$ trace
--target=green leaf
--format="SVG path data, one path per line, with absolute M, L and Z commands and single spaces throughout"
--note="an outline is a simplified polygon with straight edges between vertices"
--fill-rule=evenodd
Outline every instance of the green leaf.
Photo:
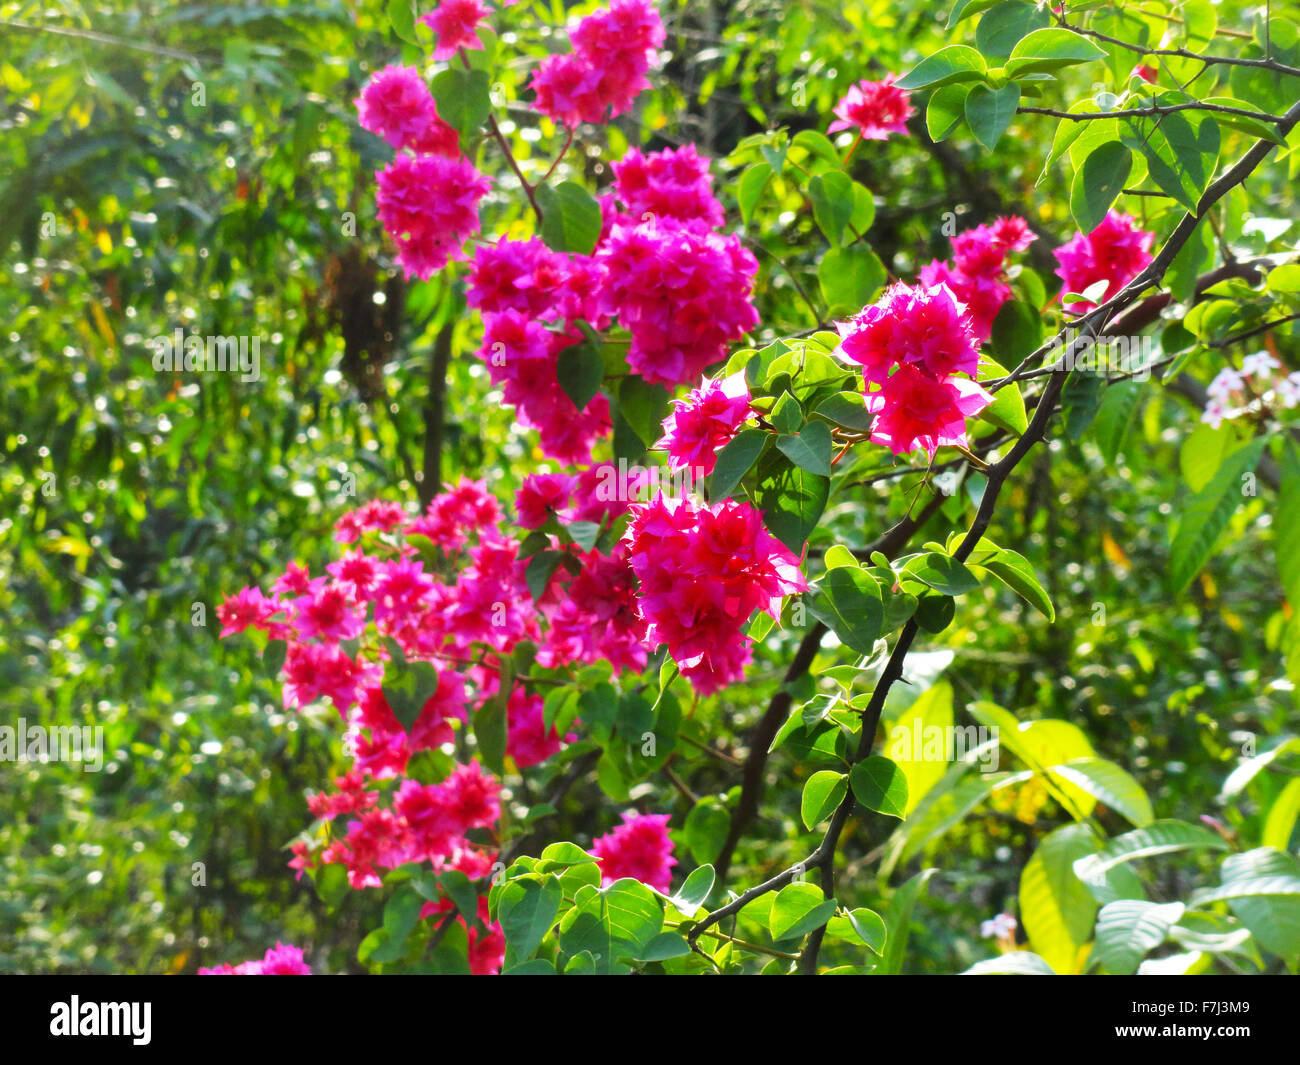
M 988 58 L 1004 59 L 1010 56 L 1016 44 L 1029 33 L 1049 25 L 1049 16 L 1046 9 L 1022 0 L 1004 0 L 991 8 L 979 22 L 976 32 L 976 44 L 981 54 Z
M 1262 947 L 1293 962 L 1300 953 L 1300 864 L 1293 856 L 1268 847 L 1261 847 L 1244 853 L 1228 855 L 1221 867 L 1222 887 L 1192 894 L 1191 905 L 1200 906 L 1213 901 L 1227 900 L 1232 911 Z
M 1132 165 L 1132 152 L 1128 146 L 1113 140 L 1105 143 L 1094 149 L 1076 172 L 1071 188 L 1070 201 L 1071 212 L 1081 232 L 1090 233 L 1104 220 L 1114 201 L 1128 181 Z
M 831 814 L 845 796 L 847 789 L 847 780 L 844 774 L 831 771 L 820 771 L 809 777 L 803 788 L 801 807 L 801 815 L 805 827 L 811 829 Z
M 747 429 L 742 431 L 718 452 L 714 470 L 709 481 L 709 498 L 712 503 L 717 503 L 730 497 L 736 487 L 751 468 L 761 453 L 768 434 L 762 429 Z
M 941 49 L 924 60 L 895 83 L 901 88 L 911 90 L 925 88 L 935 88 L 955 82 L 981 79 L 988 69 L 985 60 L 976 49 L 961 45 L 953 45 Z
M 658 962 L 691 954 L 691 949 L 685 938 L 676 932 L 664 931 L 652 938 L 640 951 L 636 960 L 642 962 Z
M 796 436 L 782 435 L 776 440 L 776 447 L 798 467 L 818 475 L 829 477 L 831 473 L 832 440 L 830 431 L 825 423 L 818 421 L 807 424 Z
M 884 607 L 879 583 L 865 570 L 856 565 L 832 568 L 819 583 L 817 594 L 809 599 L 808 608 L 812 614 L 833 630 L 842 643 L 861 654 L 870 654 L 881 633 L 884 620 Z
M 1055 621 L 1055 612 L 1050 597 L 1039 580 L 1031 564 L 1020 553 L 1001 547 L 994 557 L 978 564 L 984 569 L 991 573 L 1042 614 L 1050 623 Z
M 1300 610 L 1300 536 L 1294 535 L 1300 528 L 1300 451 L 1293 441 L 1287 440 L 1283 445 L 1280 463 L 1280 473 L 1275 524 L 1274 548 L 1282 590 L 1293 610 Z
M 687 816 L 684 826 L 685 839 L 693 860 L 699 863 L 711 863 L 717 858 L 730 828 L 730 818 L 726 810 L 715 800 L 703 800 L 695 805 Z
M 873 420 L 872 416 L 866 412 L 864 396 L 858 392 L 839 392 L 829 396 L 815 408 L 814 413 L 836 424 L 863 434 L 869 430 Z
M 794 135 L 791 147 L 800 147 L 807 151 L 813 156 L 818 157 L 831 164 L 838 167 L 840 163 L 839 154 L 831 140 L 824 134 L 816 130 L 804 130 Z
M 562 389 L 578 411 L 582 411 L 599 390 L 604 377 L 604 365 L 600 354 L 587 342 L 570 345 L 560 352 L 556 364 L 557 379 Z
M 1228 846 L 1221 836 L 1205 827 L 1175 820 L 1158 820 L 1113 838 L 1098 852 L 1083 857 L 1076 861 L 1073 867 L 1076 874 L 1085 884 L 1101 884 L 1110 870 L 1128 862 L 1190 849 L 1226 850 Z
M 535 195 L 542 214 L 541 235 L 546 245 L 554 251 L 575 253 L 586 255 L 592 253 L 602 227 L 602 218 L 599 204 L 582 186 L 572 181 L 564 181 L 557 186 L 541 185 L 536 190 Z
M 632 375 L 625 378 L 619 386 L 619 410 L 631 429 L 648 446 L 653 446 L 661 439 L 663 432 L 662 422 L 669 412 L 670 394 L 661 386 L 647 383 L 639 376 Z
M 815 221 L 830 242 L 837 246 L 843 243 L 845 230 L 852 218 L 854 206 L 853 181 L 841 171 L 836 170 L 813 176 L 808 185 L 808 193 L 813 205 Z
M 480 754 L 485 765 L 499 775 L 503 770 L 507 744 L 507 705 L 513 682 L 513 664 L 508 656 L 498 655 L 499 672 L 498 689 L 479 709 L 474 715 L 473 727 Z
M 565 552 L 554 550 L 544 550 L 530 557 L 525 569 L 525 580 L 530 592 L 535 600 L 540 599 L 545 593 L 552 576 L 565 556 Z
M 979 587 L 979 579 L 960 561 L 950 556 L 929 551 L 907 563 L 903 570 L 904 574 L 946 595 L 957 596 L 965 594 Z
M 637 880 L 624 877 L 602 889 L 612 939 L 631 948 L 634 956 L 639 956 L 641 951 L 659 934 L 663 926 L 663 903 L 647 886 Z
M 826 923 L 836 910 L 835 900 L 825 898 L 821 889 L 811 883 L 795 883 L 786 886 L 777 894 L 772 904 L 769 929 L 774 940 L 801 938 Z
M 1219 128 L 1214 121 L 1190 112 L 1162 113 L 1157 120 L 1142 118 L 1126 118 L 1127 130 L 1120 135 L 1125 144 L 1141 153 L 1147 161 L 1149 175 L 1158 187 L 1190 212 L 1196 213 L 1198 202 L 1214 171 L 1219 151 Z
M 387 11 L 389 20 L 395 34 L 402 40 L 413 45 L 419 45 L 415 27 L 415 8 L 413 0 L 388 0 Z
M 437 107 L 438 115 L 456 130 L 463 141 L 478 133 L 491 113 L 490 80 L 485 71 L 452 66 L 435 75 L 430 85 Z M 393 0 L 399 4 L 403 0 Z
M 754 504 L 763 514 L 764 524 L 772 534 L 796 555 L 801 555 L 807 538 L 817 526 L 829 496 L 829 478 L 792 466 L 780 452 L 773 452 L 758 465 L 758 480 L 753 493 Z
M 1056 765 L 1049 770 L 1052 776 L 1072 784 L 1120 814 L 1139 828 L 1152 823 L 1154 815 L 1148 796 L 1135 779 L 1115 763 L 1098 758 L 1086 757 Z
M 420 715 L 426 702 L 436 694 L 440 682 L 437 668 L 426 660 L 406 660 L 395 641 L 389 641 L 389 650 L 393 657 L 382 684 L 382 692 L 395 717 L 408 733 Z
M 495 914 L 506 938 L 505 969 L 531 957 L 554 923 L 563 899 L 563 892 L 557 877 L 549 876 L 540 881 L 528 878 L 521 878 L 510 881 L 500 890 Z
M 1275 123 L 1259 119 L 1220 112 L 1210 115 L 1219 126 L 1234 129 L 1254 137 L 1270 141 L 1280 145 L 1285 144 L 1285 140 L 1279 133 Z M 1250 105 L 1232 97 L 1207 97 L 1203 101 L 1206 105 L 1234 107 L 1241 109 L 1249 109 Z
M 926 868 L 909 880 L 891 896 L 889 906 L 885 914 L 887 929 L 886 949 L 883 960 L 876 971 L 883 975 L 894 975 L 901 972 L 910 932 L 911 916 L 920 894 L 926 890 L 929 879 L 936 870 Z
M 1081 35 L 1068 30 L 1056 28 L 1045 28 L 1031 32 L 1016 44 L 1005 66 L 1007 75 L 1014 78 L 1033 73 L 1051 73 L 1068 66 L 1105 57 L 1103 50 Z
M 772 168 L 767 162 L 759 162 L 747 168 L 740 180 L 737 190 L 738 205 L 744 222 L 748 224 L 753 214 L 754 209 L 772 176 Z
M 1013 82 L 995 90 L 983 84 L 974 85 L 965 99 L 965 117 L 977 141 L 990 151 L 994 149 L 1014 117 L 1020 102 L 1021 88 Z
M 1018 382 L 1013 382 L 1000 388 L 993 395 L 993 402 L 978 413 L 982 420 L 1020 435 L 1024 434 L 1028 424 L 1026 409 Z M 1009 372 L 1003 365 L 986 355 L 981 355 L 978 367 L 978 380 L 984 381 L 1006 377 Z
M 1083 948 L 1090 938 L 1098 903 L 1073 870 L 1074 862 L 1097 849 L 1088 827 L 1076 824 L 1057 829 L 1044 838 L 1022 871 L 1019 896 L 1022 924 L 1033 948 L 1055 972 L 1070 975 L 1082 972 L 1084 963 Z
M 1098 915 L 1094 950 L 1100 964 L 1111 974 L 1133 975 L 1144 956 L 1163 942 L 1185 911 L 1184 903 L 1176 902 L 1162 905 L 1143 900 L 1131 899 L 1119 899 L 1104 906 Z
M 1193 492 L 1198 492 L 1205 487 L 1222 464 L 1223 457 L 1231 450 L 1237 439 L 1233 426 L 1225 422 L 1216 429 L 1205 423 L 1199 423 L 1186 438 L 1180 448 L 1179 463 L 1184 481 Z
M 887 278 L 885 268 L 876 254 L 859 242 L 843 247 L 829 249 L 818 267 L 819 285 L 831 315 L 846 313 L 855 314 L 872 301 L 883 286 Z
M 1140 401 L 1146 393 L 1142 383 L 1130 380 L 1113 382 L 1105 388 L 1092 425 L 1092 434 L 1107 465 L 1113 466 L 1122 450 Z
M 1243 476 L 1253 471 L 1258 463 L 1265 441 L 1256 439 L 1227 457 L 1206 486 L 1189 501 L 1183 509 L 1170 553 L 1167 587 L 1173 596 L 1181 595 L 1208 561 L 1220 536 L 1242 500 Z
M 874 811 L 902 819 L 905 815 L 908 803 L 907 779 L 901 769 L 889 759 L 878 755 L 872 755 L 852 767 L 850 781 L 856 799 L 866 807 Z
M 698 867 L 689 874 L 679 891 L 672 899 L 674 906 L 684 914 L 691 915 L 704 903 L 713 889 L 716 878 L 716 873 L 712 864 L 705 864 Z
M 1269 809 L 1261 835 L 1261 844 L 1287 852 L 1297 819 L 1300 815 L 1300 778 L 1292 778 L 1276 797 Z
M 942 87 L 932 93 L 927 104 L 926 117 L 927 130 L 932 140 L 938 143 L 952 135 L 965 119 L 965 103 L 970 86 L 962 84 L 951 84 Z

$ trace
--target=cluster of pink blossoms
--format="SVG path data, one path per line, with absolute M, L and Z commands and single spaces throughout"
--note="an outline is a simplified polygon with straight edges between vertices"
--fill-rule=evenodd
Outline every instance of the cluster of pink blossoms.
M 990 338 L 993 322 L 1002 306 L 1013 294 L 1006 280 L 1006 257 L 1008 253 L 1024 251 L 1036 238 L 1022 217 L 1001 217 L 993 225 L 979 225 L 960 234 L 952 240 L 953 262 L 936 260 L 921 269 L 921 284 L 932 287 L 945 284 L 964 305 L 977 340 L 982 343 Z
M 548 622 L 546 641 L 538 651 L 537 662 L 547 669 L 578 662 L 608 661 L 617 669 L 637 673 L 645 667 L 648 649 L 644 624 L 636 609 L 637 594 L 626 543 L 619 542 L 607 556 L 598 551 L 582 552 L 573 547 L 568 550 L 579 569 L 575 575 L 559 566 L 538 603 Z M 609 487 L 614 467 L 602 463 L 578 475 L 538 474 L 527 477 L 516 498 L 517 521 L 522 527 L 537 529 L 551 521 L 608 524 L 628 511 L 630 504 Z M 559 548 L 558 538 L 551 536 L 551 549 Z
M 312 975 L 310 967 L 305 963 L 302 949 L 277 942 L 274 948 L 268 948 L 262 960 L 254 959 L 234 965 L 224 964 L 213 967 L 198 969 L 198 975 Z
M 827 128 L 830 133 L 845 129 L 857 128 L 862 139 L 871 140 L 885 140 L 893 133 L 906 133 L 906 122 L 912 113 L 908 93 L 894 85 L 895 76 L 891 74 L 876 82 L 864 80 L 851 87 L 833 110 L 838 119 Z
M 469 305 L 479 310 L 484 320 L 483 344 L 479 352 L 495 385 L 502 388 L 505 401 L 516 408 L 521 425 L 538 430 L 540 448 L 547 455 L 570 466 L 589 461 L 594 442 L 612 430 L 608 399 L 597 392 L 580 412 L 558 383 L 557 364 L 561 351 L 584 340 L 580 330 L 563 324 L 583 319 L 599 327 L 602 323 L 596 297 L 603 279 L 601 268 L 591 257 L 553 252 L 538 238 L 524 241 L 505 239 L 477 248 L 467 294 Z
M 583 122 L 599 123 L 627 112 L 636 96 L 650 84 L 644 76 L 655 52 L 665 39 L 663 24 L 651 0 L 614 0 L 607 9 L 599 10 L 581 20 L 569 34 L 573 51 L 548 57 L 534 74 L 529 87 L 537 94 L 533 106 L 542 113 L 571 128 Z
M 458 133 L 438 116 L 436 104 L 422 76 L 413 68 L 393 64 L 374 74 L 356 100 L 361 126 L 383 138 L 399 153 L 390 164 L 376 172 L 378 216 L 398 247 L 398 260 L 407 276 L 428 279 L 451 259 L 461 257 L 461 245 L 479 229 L 478 203 L 490 188 L 490 181 L 461 155 Z
M 615 168 L 614 192 L 601 203 L 606 223 L 595 255 L 604 270 L 600 309 L 632 333 L 632 342 L 627 357 L 629 368 L 648 382 L 672 386 L 700 378 L 708 367 L 724 358 L 729 344 L 758 325 L 758 315 L 751 302 L 752 283 L 759 264 L 736 236 L 714 232 L 724 214 L 712 192 L 707 162 L 691 146 L 644 155 L 634 148 Z
M 386 140 L 397 151 L 408 150 L 417 154 L 432 154 L 454 159 L 459 155 L 459 137 L 455 130 L 439 117 L 434 99 L 421 75 L 414 68 L 391 64 L 373 76 L 355 101 L 361 126 Z
M 635 584 L 621 543 L 611 555 L 573 550 L 573 571 L 562 567 L 539 604 L 531 599 L 517 542 L 501 533 L 502 510 L 480 483 L 465 481 L 435 497 L 424 512 L 413 517 L 399 504 L 374 500 L 343 516 L 336 525 L 336 540 L 347 549 L 318 576 L 296 563 L 274 582 L 270 595 L 249 586 L 217 607 L 224 637 L 254 627 L 287 644 L 282 674 L 284 705 L 297 708 L 326 697 L 348 724 L 344 743 L 353 765 L 331 791 L 310 798 L 311 812 L 323 821 L 346 820 L 324 844 L 296 843 L 291 866 L 301 872 L 322 863 L 342 864 L 354 889 L 380 885 L 382 871 L 408 862 L 427 861 L 437 869 L 457 868 L 476 878 L 487 874 L 494 854 L 468 837 L 475 830 L 492 830 L 499 816 L 499 784 L 475 763 L 460 766 L 441 784 L 424 784 L 405 775 L 413 755 L 450 743 L 471 709 L 496 694 L 500 679 L 494 657 L 476 654 L 480 644 L 507 655 L 524 639 L 538 644 L 537 660 L 543 667 L 608 659 L 618 668 L 641 670 L 646 660 L 642 623 L 635 611 Z M 565 740 L 544 724 L 542 698 L 517 684 L 507 698 L 507 755 L 522 769 L 556 754 Z M 398 721 L 382 689 L 390 657 L 384 639 L 395 641 L 406 659 L 431 663 L 438 683 L 408 728 Z M 609 472 L 599 465 L 566 480 L 562 505 L 567 519 L 609 523 L 628 507 L 601 490 Z M 484 972 L 495 940 L 490 934 L 474 942 Z M 426 570 L 421 552 L 432 551 L 439 560 L 435 571 Z
M 1112 210 L 1090 234 L 1077 233 L 1067 244 L 1053 251 L 1061 266 L 1054 272 L 1063 279 L 1065 292 L 1083 293 L 1091 286 L 1103 281 L 1108 282 L 1098 301 L 1103 303 L 1118 293 L 1152 261 L 1150 251 L 1155 234 L 1139 229 L 1130 216 Z M 1097 303 L 1085 301 L 1072 304 L 1071 309 L 1077 312 L 1084 312 L 1095 307 Z
M 707 162 L 689 147 L 646 154 L 634 149 L 615 168 L 614 192 L 603 200 L 604 228 L 592 256 L 552 252 L 538 238 L 524 241 L 505 239 L 476 249 L 467 299 L 484 317 L 484 337 L 479 353 L 506 402 L 516 407 L 521 424 L 537 430 L 544 454 L 568 465 L 588 463 L 594 442 L 612 430 L 608 400 L 598 392 L 580 412 L 557 382 L 557 364 L 563 350 L 584 340 L 574 323 L 582 321 L 602 330 L 615 319 L 632 333 L 627 365 L 649 382 L 672 386 L 696 378 L 726 355 L 727 345 L 758 324 L 750 298 L 757 262 L 735 236 L 714 232 L 724 214 L 712 191 Z
M 711 694 L 740 678 L 751 657 L 752 642 L 743 630 L 758 609 L 779 618 L 780 598 L 807 589 L 797 558 L 764 529 L 760 513 L 747 503 L 729 500 L 702 507 L 687 498 L 672 499 L 660 494 L 647 503 L 635 505 L 625 539 L 630 548 L 630 565 L 641 583 L 637 607 L 646 624 L 647 639 L 654 645 L 665 644 L 682 673 L 700 694 Z
M 477 34 L 478 23 L 490 13 L 478 0 L 440 0 L 434 10 L 422 16 L 420 21 L 429 26 L 435 36 L 434 60 L 451 59 L 460 49 L 473 50 L 483 50 L 483 45 Z M 504 0 L 507 6 L 514 0 Z
M 931 457 L 940 445 L 967 445 L 966 418 L 981 411 L 993 398 L 975 382 L 956 375 L 977 373 L 979 347 L 964 307 L 945 285 L 912 287 L 900 282 L 890 287 L 877 302 L 846 323 L 837 326 L 841 336 L 840 354 L 863 367 L 867 412 L 874 414 L 871 441 L 887 446 L 898 456 L 920 447 Z
M 602 884 L 606 886 L 622 878 L 634 878 L 664 894 L 670 891 L 672 867 L 678 863 L 672 855 L 673 845 L 667 831 L 668 815 L 640 815 L 630 812 L 623 815 L 623 822 L 609 833 L 594 840 L 589 852 L 599 859 Z
M 656 446 L 667 451 L 669 467 L 675 470 L 689 468 L 704 476 L 711 474 L 716 464 L 717 452 L 734 438 L 741 425 L 752 416 L 751 399 L 743 372 L 739 372 L 724 379 L 707 379 L 701 386 L 674 402 L 675 410 L 663 421 L 664 435 Z

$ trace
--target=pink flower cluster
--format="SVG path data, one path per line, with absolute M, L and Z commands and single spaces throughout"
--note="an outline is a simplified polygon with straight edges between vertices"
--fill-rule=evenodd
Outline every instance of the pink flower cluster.
M 433 11 L 421 17 L 420 21 L 429 26 L 435 36 L 434 60 L 450 59 L 462 48 L 473 50 L 483 50 L 483 45 L 476 33 L 478 23 L 490 13 L 478 0 L 441 0 Z
M 398 245 L 398 260 L 407 276 L 427 280 L 444 267 L 450 258 L 462 258 L 461 245 L 479 229 L 478 203 L 490 188 L 490 181 L 465 158 L 448 159 L 437 155 L 399 155 L 391 164 L 376 172 L 378 215 L 385 229 Z
M 455 130 L 439 117 L 434 99 L 425 81 L 415 68 L 391 64 L 373 76 L 355 101 L 361 126 L 383 138 L 397 151 L 408 150 L 418 154 L 434 154 L 454 159 L 459 156 L 459 137 Z
M 1098 301 L 1104 303 L 1119 292 L 1151 262 L 1150 250 L 1155 234 L 1138 229 L 1132 217 L 1112 210 L 1090 234 L 1077 233 L 1067 244 L 1053 251 L 1061 266 L 1055 272 L 1064 282 L 1064 292 L 1084 293 L 1090 286 L 1103 281 L 1108 282 Z M 1098 303 L 1085 301 L 1072 304 L 1071 309 L 1077 312 L 1085 312 L 1095 307 Z
M 1284 367 L 1268 350 L 1244 356 L 1240 371 L 1227 366 L 1218 372 L 1207 387 L 1208 400 L 1201 420 L 1217 430 L 1223 421 L 1267 412 L 1273 414 L 1300 406 L 1300 371 L 1284 375 L 1274 373 Z
M 740 678 L 751 657 L 751 641 L 743 630 L 757 609 L 778 617 L 780 597 L 807 589 L 796 558 L 764 529 L 759 512 L 746 503 L 729 500 L 702 507 L 687 499 L 671 499 L 659 494 L 647 503 L 635 505 L 625 539 L 630 548 L 630 564 L 640 582 L 639 611 L 647 626 L 646 635 L 652 645 L 665 644 L 682 673 L 700 694 L 710 694 Z
M 594 840 L 589 852 L 600 860 L 602 885 L 607 886 L 622 878 L 634 878 L 664 895 L 670 892 L 672 868 L 677 862 L 673 855 L 673 843 L 666 830 L 670 815 L 640 815 L 630 812 L 623 815 L 623 822 L 609 833 Z
M 609 661 L 616 670 L 641 671 L 647 661 L 646 629 L 636 608 L 636 584 L 629 566 L 627 544 L 617 543 L 609 554 L 569 550 L 579 570 L 573 575 L 564 567 L 558 568 L 539 604 L 549 624 L 544 645 L 539 649 L 537 663 L 550 669 L 577 662 Z M 549 521 L 607 523 L 625 513 L 631 504 L 607 489 L 616 478 L 612 465 L 600 464 L 576 476 L 539 474 L 527 477 L 515 500 L 521 526 L 539 528 Z M 552 550 L 560 546 L 557 537 L 551 537 Z
M 892 73 L 878 83 L 864 80 L 851 87 L 833 110 L 838 119 L 827 128 L 830 133 L 845 129 L 857 128 L 862 138 L 868 140 L 886 140 L 891 133 L 906 133 L 906 122 L 912 113 L 908 93 L 894 85 L 895 77 Z
M 965 231 L 952 240 L 953 263 L 936 260 L 921 269 L 920 278 L 922 284 L 930 287 L 946 285 L 964 305 L 974 333 L 979 342 L 988 341 L 994 320 L 1002 306 L 1013 294 L 1006 280 L 1006 257 L 1008 253 L 1024 251 L 1036 238 L 1023 218 L 1009 216 L 1000 218 L 992 225 L 980 225 Z
M 651 383 L 671 386 L 700 378 L 708 367 L 724 358 L 728 344 L 759 324 L 750 296 L 758 262 L 736 236 L 713 232 L 723 214 L 712 192 L 706 163 L 689 147 L 643 155 L 634 149 L 615 169 L 614 195 L 604 202 L 605 228 L 596 255 L 606 278 L 600 294 L 602 311 L 631 332 L 632 341 L 627 358 L 630 369 Z
M 283 944 L 277 941 L 275 947 L 269 948 L 261 960 L 250 960 L 236 965 L 222 964 L 214 967 L 198 969 L 198 975 L 312 975 L 310 967 L 305 963 L 302 949 Z
M 479 353 L 506 402 L 518 409 L 520 424 L 537 430 L 544 454 L 571 466 L 589 462 L 593 443 L 612 429 L 608 400 L 599 393 L 579 412 L 558 383 L 557 366 L 561 351 L 584 340 L 575 321 L 603 330 L 615 319 L 633 335 L 627 358 L 629 368 L 649 382 L 671 386 L 700 377 L 706 368 L 724 358 L 728 344 L 758 324 L 750 298 L 757 262 L 736 237 L 713 232 L 724 212 L 712 192 L 707 162 L 691 147 L 645 154 L 634 148 L 615 168 L 614 192 L 602 204 L 606 224 L 592 256 L 552 252 L 539 240 L 503 240 L 476 250 L 467 302 L 484 315 L 484 338 Z
M 899 456 L 920 447 L 931 457 L 939 446 L 967 444 L 965 419 L 987 406 L 993 398 L 975 382 L 955 375 L 977 373 L 979 348 L 965 309 L 945 285 L 912 287 L 900 282 L 890 287 L 877 302 L 846 323 L 837 325 L 842 340 L 838 353 L 863 367 L 867 411 L 874 415 L 871 440 L 888 447 Z
M 612 429 L 608 399 L 598 392 L 580 412 L 558 383 L 557 368 L 560 352 L 584 339 L 575 327 L 561 328 L 559 323 L 586 320 L 598 327 L 604 324 L 596 298 L 603 279 L 603 269 L 590 257 L 552 252 L 537 238 L 525 241 L 505 239 L 477 248 L 468 288 L 468 303 L 483 314 L 484 334 L 480 355 L 494 384 L 502 388 L 505 401 L 516 408 L 521 425 L 538 430 L 540 447 L 545 454 L 569 465 L 589 462 L 593 443 Z
M 713 472 L 717 458 L 717 452 L 734 438 L 741 425 L 752 416 L 750 397 L 743 372 L 739 372 L 724 379 L 709 379 L 681 399 L 674 401 L 675 409 L 663 422 L 664 435 L 656 446 L 667 451 L 669 467 L 673 469 L 693 468 L 705 477 Z
M 530 85 L 536 95 L 534 105 L 538 111 L 571 128 L 583 122 L 600 123 L 627 112 L 635 98 L 649 84 L 645 77 L 655 50 L 664 42 L 665 31 L 657 11 L 650 0 L 613 0 L 609 6 L 583 18 L 569 34 L 573 51 L 548 57 L 533 75 Z
M 612 555 L 572 550 L 573 572 L 563 566 L 538 604 L 528 591 L 518 543 L 501 533 L 502 510 L 480 482 L 464 481 L 436 496 L 423 513 L 411 516 L 402 505 L 374 500 L 341 517 L 335 538 L 346 550 L 318 576 L 294 563 L 273 583 L 270 595 L 249 586 L 216 608 L 224 637 L 252 627 L 288 644 L 282 671 L 284 705 L 301 707 L 323 697 L 332 702 L 348 724 L 345 745 L 353 764 L 329 792 L 310 798 L 311 813 L 326 823 L 347 822 L 325 842 L 294 844 L 291 866 L 301 872 L 323 863 L 342 863 L 354 889 L 379 885 L 382 871 L 413 860 L 484 876 L 493 856 L 466 834 L 495 826 L 499 813 L 499 783 L 475 763 L 460 766 L 442 783 L 428 784 L 405 775 L 412 755 L 450 744 L 473 708 L 496 694 L 500 680 L 495 656 L 481 654 L 482 644 L 506 656 L 525 638 L 538 645 L 537 661 L 544 666 L 609 659 L 618 668 L 641 670 L 645 663 L 644 626 L 635 609 L 635 582 L 622 543 Z M 558 751 L 565 739 L 544 725 L 542 698 L 516 683 L 507 697 L 507 754 L 520 769 L 544 761 Z M 609 471 L 599 465 L 562 480 L 559 494 L 543 494 L 568 520 L 608 523 L 628 508 L 604 491 Z M 405 659 L 433 664 L 437 683 L 408 727 L 399 722 L 384 692 L 392 657 L 386 640 L 395 641 Z M 488 935 L 478 948 L 481 962 L 497 940 Z M 439 560 L 435 570 L 425 569 L 429 551 Z
M 378 218 L 398 246 L 397 258 L 406 275 L 426 280 L 445 266 L 450 258 L 462 258 L 461 245 L 479 229 L 478 203 L 490 188 L 490 181 L 461 155 L 458 133 L 439 117 L 436 104 L 421 74 L 413 68 L 393 64 L 374 74 L 355 101 L 361 126 L 384 138 L 399 153 L 391 163 L 376 172 Z

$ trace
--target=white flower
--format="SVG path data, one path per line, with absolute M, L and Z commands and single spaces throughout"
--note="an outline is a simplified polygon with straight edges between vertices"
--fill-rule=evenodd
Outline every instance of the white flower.
M 1218 429 L 1225 417 L 1230 417 L 1228 410 L 1221 402 L 1212 401 L 1207 404 L 1200 420 L 1214 429 Z
M 1287 409 L 1300 405 L 1300 371 L 1280 379 L 1277 383 L 1274 390 L 1277 397 Z
M 1017 929 L 1018 923 L 1015 917 L 1009 914 L 1002 913 L 989 920 L 982 921 L 980 928 L 980 934 L 982 938 L 1007 938 L 1013 936 Z
M 1272 370 L 1280 368 L 1280 364 L 1269 352 L 1262 351 L 1244 357 L 1241 372 L 1243 376 L 1258 376 L 1266 378 L 1271 376 Z
M 1212 398 L 1225 403 L 1232 393 L 1242 391 L 1244 383 L 1242 377 L 1238 372 L 1230 368 L 1223 368 L 1207 386 L 1207 392 Z

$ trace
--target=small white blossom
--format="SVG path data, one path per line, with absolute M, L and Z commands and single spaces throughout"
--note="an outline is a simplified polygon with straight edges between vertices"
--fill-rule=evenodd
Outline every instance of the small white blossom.
M 1270 377 L 1274 369 L 1280 368 L 1280 364 L 1269 352 L 1262 351 L 1247 356 L 1243 359 L 1241 375 L 1246 376 L 1258 376 L 1264 378 Z

